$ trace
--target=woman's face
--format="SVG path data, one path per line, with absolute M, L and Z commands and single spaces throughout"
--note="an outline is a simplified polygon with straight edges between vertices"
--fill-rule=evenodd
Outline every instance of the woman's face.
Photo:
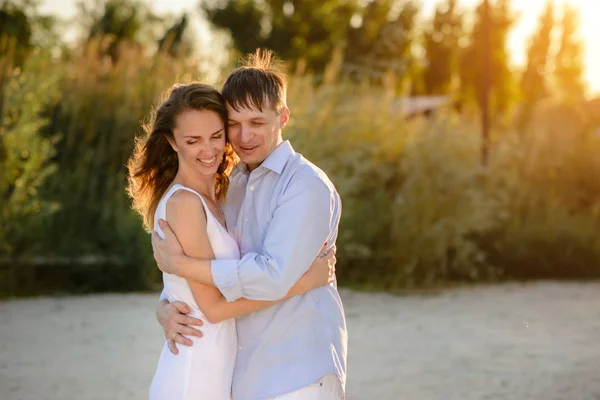
M 174 130 L 174 140 L 169 140 L 173 149 L 178 153 L 179 168 L 195 174 L 206 175 L 214 175 L 217 171 L 225 150 L 226 142 L 224 123 L 218 114 L 212 111 L 204 110 L 187 110 L 176 116 L 176 126 Z

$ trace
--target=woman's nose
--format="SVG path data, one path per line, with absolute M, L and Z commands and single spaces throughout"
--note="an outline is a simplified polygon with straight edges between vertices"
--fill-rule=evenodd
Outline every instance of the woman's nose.
M 201 152 L 206 155 L 211 156 L 213 156 L 216 152 L 214 144 L 209 142 L 206 142 L 202 144 L 201 148 Z

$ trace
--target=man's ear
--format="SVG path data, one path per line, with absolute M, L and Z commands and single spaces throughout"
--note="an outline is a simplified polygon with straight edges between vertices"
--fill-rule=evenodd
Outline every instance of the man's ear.
M 282 129 L 286 126 L 289 121 L 290 115 L 290 111 L 288 107 L 286 107 L 281 111 L 280 115 L 281 119 L 281 124 L 280 129 Z

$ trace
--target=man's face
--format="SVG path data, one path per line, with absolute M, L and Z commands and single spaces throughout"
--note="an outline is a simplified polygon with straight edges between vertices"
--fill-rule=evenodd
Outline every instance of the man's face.
M 251 171 L 260 165 L 276 148 L 282 142 L 281 129 L 286 125 L 289 118 L 289 111 L 286 106 L 279 114 L 269 106 L 265 106 L 262 111 L 254 107 L 248 108 L 241 108 L 237 111 L 227 103 L 229 118 L 229 140 L 233 148 L 243 163 L 247 164 Z

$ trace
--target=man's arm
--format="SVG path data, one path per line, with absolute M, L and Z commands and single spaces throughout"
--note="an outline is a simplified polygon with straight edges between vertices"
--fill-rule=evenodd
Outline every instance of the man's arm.
M 192 311 L 185 303 L 177 301 L 170 304 L 163 290 L 157 311 L 157 318 L 165 333 L 170 351 L 174 354 L 178 354 L 176 343 L 188 346 L 192 346 L 192 341 L 183 335 L 202 337 L 202 333 L 189 325 L 203 325 L 201 320 L 187 316 Z M 304 293 L 312 288 L 333 282 L 335 274 L 335 245 L 322 257 L 316 258 L 310 268 L 290 290 L 284 299 Z M 234 302 L 228 302 L 219 292 L 218 304 L 213 305 L 209 321 L 216 322 L 248 314 L 262 309 L 259 303 L 271 303 L 244 299 L 239 299 Z M 320 250 L 325 251 L 326 245 Z
M 202 337 L 202 332 L 191 326 L 203 326 L 202 320 L 188 316 L 191 311 L 190 307 L 183 302 L 177 301 L 170 303 L 167 297 L 165 290 L 163 289 L 159 298 L 158 306 L 156 312 L 156 316 L 157 320 L 162 327 L 170 350 L 174 354 L 178 354 L 176 343 L 187 346 L 192 346 L 192 341 L 185 336 L 193 336 Z
M 311 176 L 299 180 L 288 187 L 282 195 L 266 232 L 261 253 L 247 253 L 239 260 L 212 260 L 211 267 L 213 280 L 221 292 L 228 301 L 234 301 L 242 297 L 255 300 L 276 300 L 284 297 L 292 286 L 308 269 L 319 250 L 329 238 L 331 223 L 337 213 L 334 194 L 319 178 Z
M 191 280 L 210 285 L 217 286 L 228 301 L 234 301 L 242 297 L 250 299 L 271 301 L 283 298 L 298 279 L 307 271 L 319 249 L 328 238 L 332 218 L 337 218 L 339 214 L 334 194 L 318 177 L 306 177 L 292 184 L 284 193 L 270 223 L 265 236 L 262 253 L 248 253 L 240 260 L 207 260 L 195 259 L 184 256 L 177 241 L 172 238 L 166 224 L 160 222 L 170 247 L 164 251 L 157 251 L 159 239 L 155 233 L 153 240 L 155 248 L 155 257 L 162 269 Z
M 335 249 L 322 257 L 317 257 L 309 269 L 290 289 L 284 297 L 276 301 L 267 301 L 253 300 L 241 298 L 229 303 L 220 292 L 214 288 L 216 295 L 210 300 L 198 304 L 209 322 L 213 323 L 217 323 L 231 318 L 235 318 L 256 312 L 271 306 L 279 302 L 304 293 L 310 290 L 333 282 L 334 274 L 331 268 L 330 261 L 335 263 Z M 320 250 L 324 251 L 324 247 Z

